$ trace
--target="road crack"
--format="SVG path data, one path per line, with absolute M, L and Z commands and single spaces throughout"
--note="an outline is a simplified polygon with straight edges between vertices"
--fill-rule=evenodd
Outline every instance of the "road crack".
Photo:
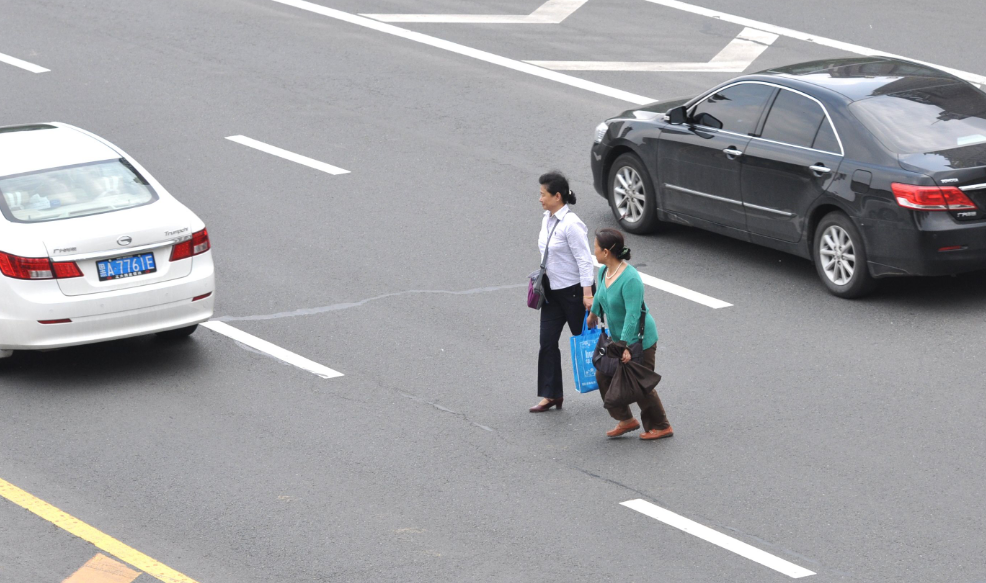
M 468 295 L 487 293 L 524 287 L 526 284 L 518 284 L 483 287 L 457 291 L 449 290 L 410 290 L 380 295 L 354 302 L 342 303 L 270 314 L 243 316 L 225 316 L 214 318 L 214 320 L 225 322 L 269 320 L 314 315 L 329 312 L 344 310 L 360 307 L 368 303 L 384 299 L 406 295 L 421 294 Z

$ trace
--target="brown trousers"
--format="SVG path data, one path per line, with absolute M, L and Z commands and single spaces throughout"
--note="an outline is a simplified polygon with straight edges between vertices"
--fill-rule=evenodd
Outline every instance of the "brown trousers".
M 651 390 L 648 396 L 637 403 L 641 410 L 640 417 L 645 431 L 667 429 L 670 425 L 660 399 L 655 390 Z M 641 364 L 654 371 L 656 362 L 656 344 L 643 352 Z M 618 408 L 608 409 L 609 414 L 618 421 L 626 421 L 632 419 L 633 415 L 628 406 Z M 600 396 L 604 399 L 612 378 L 601 373 L 597 370 L 596 375 Z

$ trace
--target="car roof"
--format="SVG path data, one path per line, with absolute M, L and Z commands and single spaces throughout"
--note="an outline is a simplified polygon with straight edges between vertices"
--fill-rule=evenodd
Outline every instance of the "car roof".
M 938 69 L 917 63 L 885 57 L 864 57 L 813 61 L 766 70 L 755 76 L 781 78 L 825 88 L 854 101 L 871 97 L 958 83 L 963 84 L 967 83 L 959 78 Z
M 0 127 L 0 177 L 53 168 L 120 158 L 120 154 L 102 142 L 74 128 L 60 124 L 32 124 L 26 125 Z

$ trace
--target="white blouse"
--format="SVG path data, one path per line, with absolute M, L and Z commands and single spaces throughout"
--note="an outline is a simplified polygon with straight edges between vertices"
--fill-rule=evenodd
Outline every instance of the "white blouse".
M 591 287 L 594 281 L 594 268 L 587 236 L 587 227 L 566 204 L 552 216 L 548 210 L 544 212 L 538 243 L 540 253 L 539 262 L 544 253 L 546 242 L 551 229 L 555 228 L 551 239 L 546 270 L 551 289 L 557 290 L 579 284 L 583 287 Z

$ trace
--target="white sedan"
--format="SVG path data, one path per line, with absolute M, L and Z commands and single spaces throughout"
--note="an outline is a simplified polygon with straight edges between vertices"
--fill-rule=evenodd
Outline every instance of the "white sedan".
M 178 337 L 187 335 L 212 316 L 214 303 L 214 269 L 208 233 L 201 219 L 176 200 L 132 158 L 107 141 L 81 129 L 61 123 L 0 127 L 0 350 L 0 358 L 10 356 L 14 350 L 50 349 L 155 333 Z

